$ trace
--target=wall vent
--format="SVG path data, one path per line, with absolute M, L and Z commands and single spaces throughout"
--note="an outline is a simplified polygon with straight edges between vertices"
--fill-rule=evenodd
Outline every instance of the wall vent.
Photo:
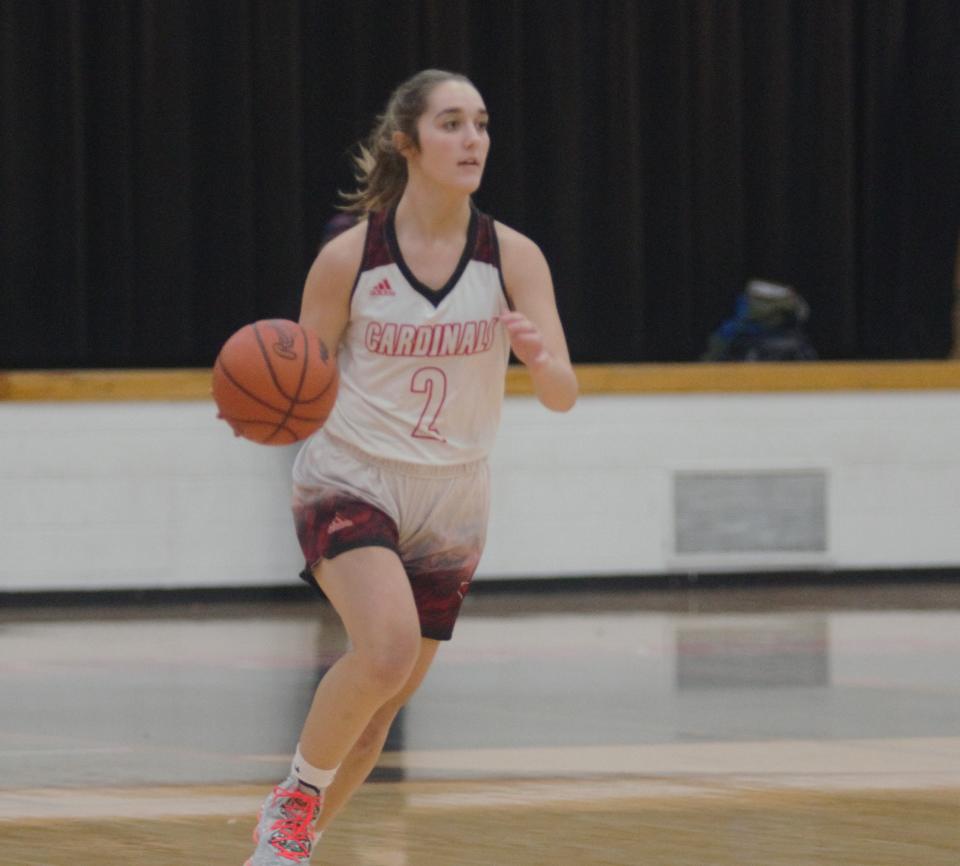
M 751 553 L 775 552 L 788 553 L 824 553 L 827 549 L 827 473 L 821 470 L 798 471 L 724 472 L 704 472 L 682 471 L 674 474 L 674 516 L 675 550 L 677 554 Z

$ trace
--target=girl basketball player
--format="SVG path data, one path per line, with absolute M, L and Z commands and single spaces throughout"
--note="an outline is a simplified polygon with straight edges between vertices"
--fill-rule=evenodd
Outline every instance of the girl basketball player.
M 490 145 L 487 110 L 479 91 L 462 75 L 427 69 L 397 88 L 358 160 L 359 191 L 350 197 L 351 210 L 367 217 L 323 246 L 306 279 L 300 320 L 339 354 L 340 390 L 331 418 L 302 448 L 294 468 L 294 516 L 308 567 L 304 578 L 317 583 L 343 620 L 351 646 L 319 682 L 288 777 L 267 797 L 255 831 L 256 849 L 246 866 L 285 866 L 308 863 L 316 840 L 375 766 L 394 716 L 422 682 L 441 642 L 449 639 L 485 542 L 489 496 L 487 457 L 498 425 L 510 348 L 529 369 L 540 403 L 558 412 L 571 409 L 578 394 L 547 263 L 535 243 L 477 210 L 470 199 L 481 181 Z

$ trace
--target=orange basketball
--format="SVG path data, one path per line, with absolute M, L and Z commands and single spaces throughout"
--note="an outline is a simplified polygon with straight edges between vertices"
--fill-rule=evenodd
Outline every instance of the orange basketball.
M 338 387 L 338 374 L 334 358 L 315 333 L 292 321 L 275 319 L 257 321 L 238 330 L 223 345 L 214 364 L 212 392 L 221 417 L 231 426 L 236 435 L 258 443 L 274 445 L 286 445 L 305 439 L 325 422 L 333 406 Z

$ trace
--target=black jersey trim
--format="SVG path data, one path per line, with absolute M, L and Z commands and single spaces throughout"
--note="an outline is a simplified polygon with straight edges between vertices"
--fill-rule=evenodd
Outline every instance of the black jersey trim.
M 361 261 L 351 289 L 348 301 L 348 307 L 352 306 L 352 302 L 357 288 L 362 275 L 366 269 L 367 259 L 367 250 L 370 234 L 372 230 L 372 220 L 368 217 L 366 220 L 365 234 Z
M 387 240 L 393 259 L 412 288 L 437 308 L 456 286 L 472 258 L 476 244 L 478 230 L 479 216 L 476 207 L 471 203 L 471 211 L 466 240 L 460 259 L 453 273 L 442 288 L 434 290 L 419 281 L 408 267 L 402 255 L 396 234 L 395 221 L 396 206 L 392 207 L 387 216 L 385 225 Z

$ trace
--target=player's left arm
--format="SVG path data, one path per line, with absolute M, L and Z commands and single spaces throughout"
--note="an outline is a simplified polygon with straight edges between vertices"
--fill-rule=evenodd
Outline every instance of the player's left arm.
M 578 392 L 578 383 L 571 364 L 565 336 L 557 308 L 553 283 L 548 263 L 538 246 L 527 237 L 497 222 L 496 226 L 501 256 L 501 267 L 507 292 L 514 309 L 499 318 L 507 331 L 513 352 L 530 371 L 536 395 L 540 402 L 550 410 L 566 412 L 574 405 Z

